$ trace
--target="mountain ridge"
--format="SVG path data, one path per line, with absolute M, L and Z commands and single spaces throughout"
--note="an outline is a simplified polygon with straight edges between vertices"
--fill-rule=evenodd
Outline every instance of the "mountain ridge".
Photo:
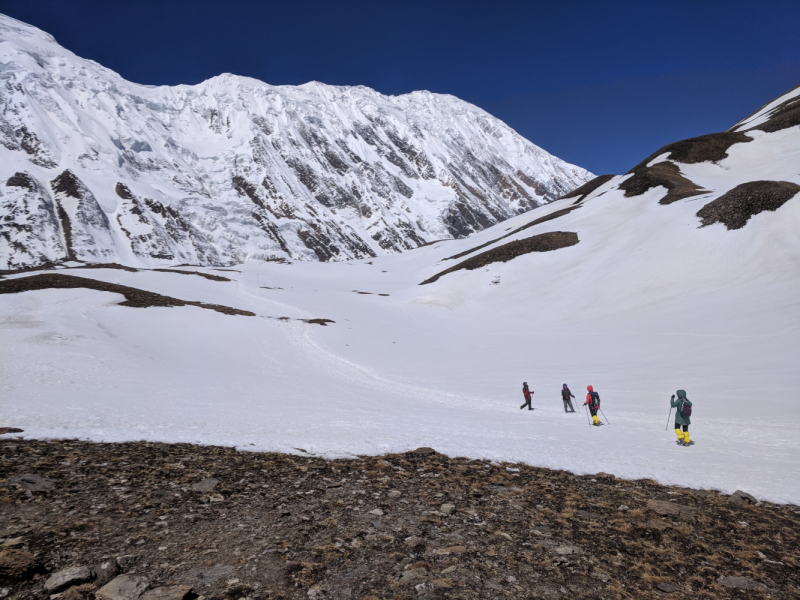
M 324 261 L 371 257 L 411 249 L 436 239 L 462 237 L 553 200 L 591 179 L 590 173 L 551 156 L 484 111 L 453 96 L 421 91 L 389 97 L 364 86 L 331 86 L 314 81 L 298 86 L 273 86 L 257 79 L 224 73 L 195 85 L 153 86 L 132 83 L 94 61 L 84 60 L 58 45 L 52 35 L 0 15 L 0 102 L 4 108 L 0 121 L 0 268 L 13 269 L 71 260 L 118 262 L 135 266 L 184 263 L 223 265 L 273 257 Z M 69 179 L 77 197 L 58 195 L 52 185 L 61 177 Z M 25 180 L 36 185 L 15 186 L 12 182 Z

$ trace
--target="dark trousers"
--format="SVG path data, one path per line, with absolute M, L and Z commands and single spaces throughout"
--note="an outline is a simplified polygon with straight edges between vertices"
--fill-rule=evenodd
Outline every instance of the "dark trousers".
M 682 426 L 676 422 L 674 428 L 675 429 L 681 429 L 681 426 L 684 432 L 688 431 L 688 425 L 684 425 Z
M 597 414 L 598 409 L 596 408 L 590 408 L 590 412 L 592 417 L 596 416 Z
M 531 398 L 527 398 L 525 402 L 520 408 L 521 409 L 525 408 L 527 406 L 528 409 L 532 409 L 531 404 Z
M 570 398 L 562 398 L 564 404 L 564 408 L 565 412 L 575 412 Z

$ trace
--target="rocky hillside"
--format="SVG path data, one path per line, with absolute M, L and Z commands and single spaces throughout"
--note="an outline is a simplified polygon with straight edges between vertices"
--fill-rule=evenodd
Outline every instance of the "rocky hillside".
M 95 444 L 75 440 L 53 441 L 5 440 L 0 443 L 0 580 L 4 596 L 15 600 L 59 597 L 63 600 L 112 600 L 116 598 L 151 600 L 229 599 L 532 598 L 618 599 L 633 598 L 796 598 L 800 592 L 798 507 L 757 502 L 752 496 L 662 486 L 650 480 L 626 481 L 604 473 L 583 476 L 527 466 L 452 459 L 425 448 L 403 454 L 330 461 L 310 457 L 243 452 L 230 448 L 143 443 Z
M 701 228 L 718 223 L 730 230 L 743 228 L 751 218 L 763 212 L 774 212 L 800 192 L 800 179 L 796 166 L 800 150 L 800 85 L 771 101 L 726 131 L 678 141 L 658 149 L 622 176 L 604 175 L 597 177 L 566 195 L 562 199 L 575 199 L 574 206 L 588 199 L 608 194 L 623 194 L 625 198 L 638 197 L 653 190 L 660 205 L 668 205 L 682 200 L 703 201 L 704 205 L 696 214 Z
M 272 86 L 253 79 L 224 74 L 194 86 L 156 87 L 133 84 L 94 62 L 77 57 L 40 30 L 0 14 L 0 269 L 13 269 L 68 260 L 150 266 L 162 263 L 220 265 L 273 256 L 327 261 L 397 253 L 437 239 L 462 237 L 559 197 L 592 178 L 588 172 L 549 155 L 482 110 L 456 98 L 422 91 L 390 98 L 366 87 L 336 87 L 314 82 L 299 86 Z

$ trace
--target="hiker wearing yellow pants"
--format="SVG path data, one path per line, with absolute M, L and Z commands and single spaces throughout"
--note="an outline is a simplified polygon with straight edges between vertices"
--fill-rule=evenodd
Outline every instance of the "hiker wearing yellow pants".
M 600 397 L 598 393 L 594 391 L 593 386 L 589 385 L 587 388 L 588 393 L 584 404 L 588 405 L 593 421 L 592 425 L 599 426 L 602 424 L 597 415 L 598 410 L 600 406 Z
M 685 390 L 677 390 L 677 400 L 674 394 L 671 398 L 671 407 L 676 408 L 675 423 L 675 430 L 678 440 L 678 444 L 687 446 L 691 444 L 690 439 L 689 429 L 692 403 L 687 399 Z

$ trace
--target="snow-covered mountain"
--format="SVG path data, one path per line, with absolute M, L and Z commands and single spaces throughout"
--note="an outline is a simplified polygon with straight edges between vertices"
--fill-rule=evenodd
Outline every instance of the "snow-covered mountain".
M 396 253 L 439 239 L 462 237 L 553 200 L 591 179 L 590 173 L 551 156 L 484 111 L 454 97 L 421 91 L 391 98 L 366 87 L 337 87 L 314 82 L 299 86 L 272 86 L 256 80 L 224 74 L 194 86 L 156 87 L 133 84 L 96 63 L 75 56 L 42 31 L 5 16 L 0 18 L 0 268 L 9 269 L 68 260 L 146 265 L 183 263 L 220 265 L 273 256 L 328 261 Z

